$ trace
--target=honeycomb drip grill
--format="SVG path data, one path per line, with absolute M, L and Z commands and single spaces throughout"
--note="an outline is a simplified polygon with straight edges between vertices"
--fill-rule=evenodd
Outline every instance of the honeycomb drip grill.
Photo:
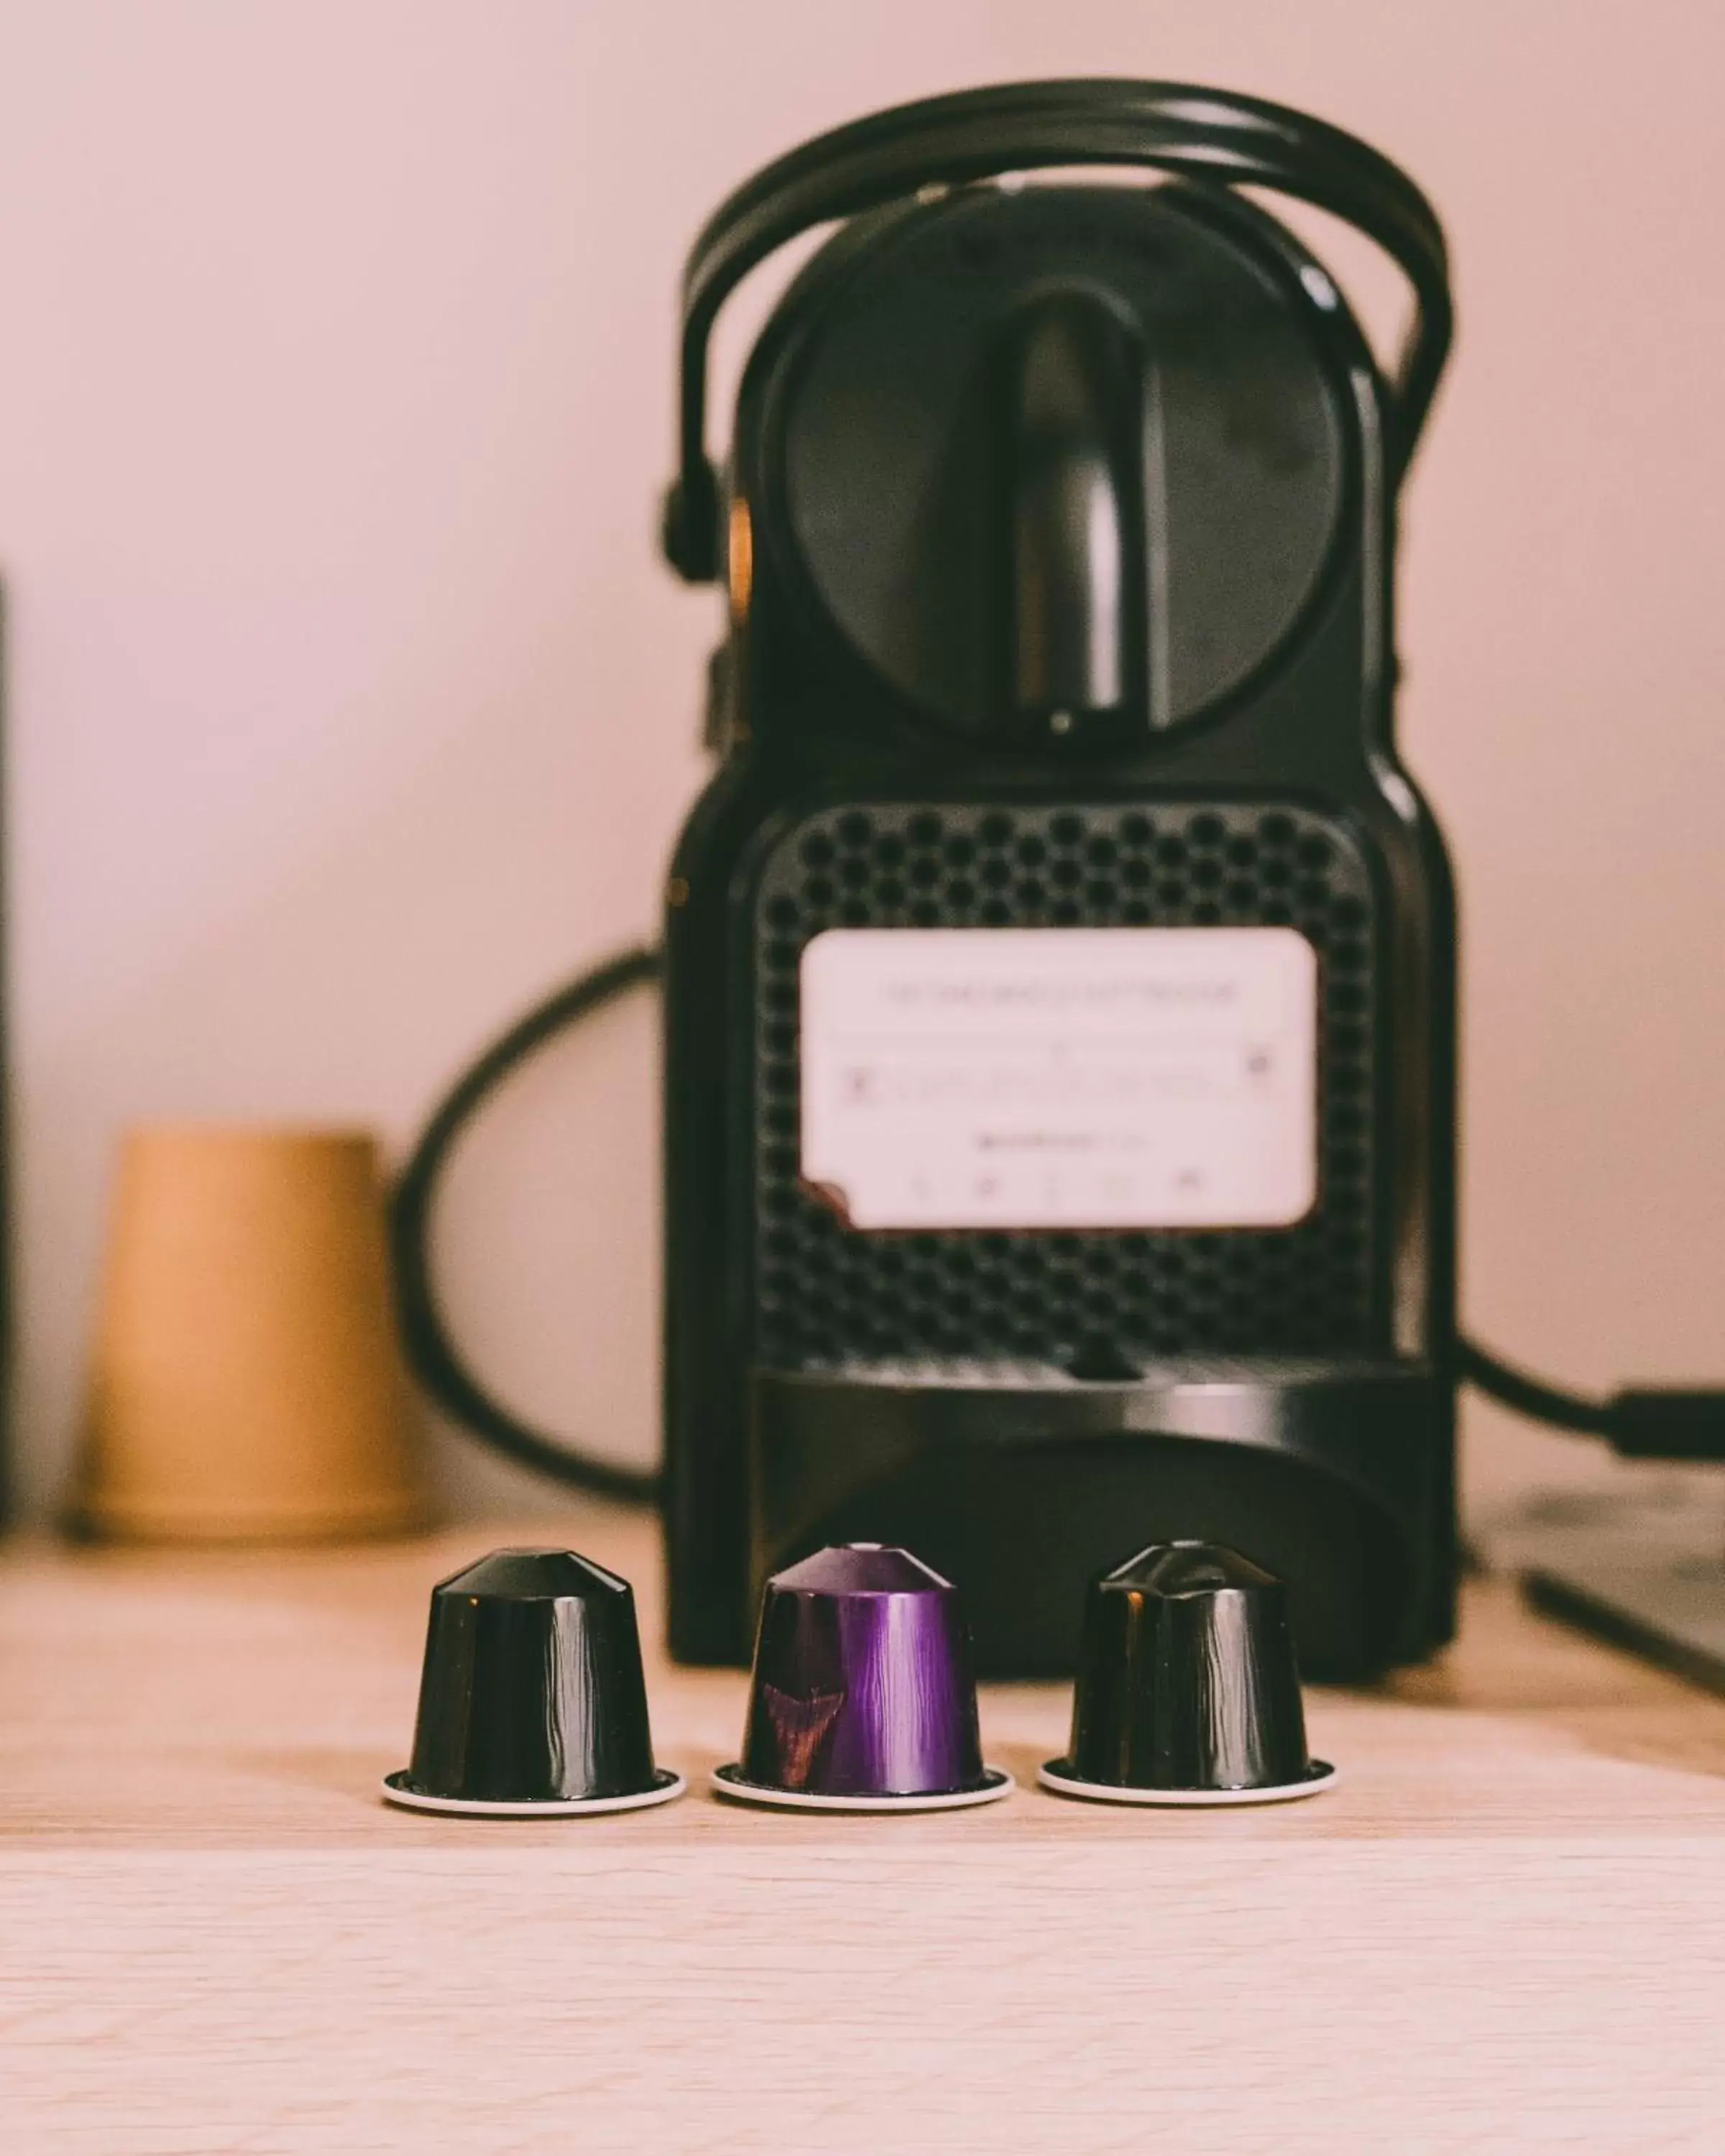
M 1129 1358 L 1369 1353 L 1384 1344 L 1374 1249 L 1373 915 L 1367 865 L 1345 829 L 1309 812 L 1196 803 L 1148 812 L 1117 808 L 870 807 L 811 818 L 780 840 L 766 865 L 757 894 L 754 1298 L 757 1354 L 776 1368 L 819 1367 L 855 1360 L 975 1358 L 1067 1362 L 1102 1343 Z M 1210 1231 L 857 1232 L 844 1225 L 798 1183 L 798 964 L 804 945 L 832 927 L 1294 926 L 1320 953 L 1320 1201 L 1312 1214 L 1291 1229 Z

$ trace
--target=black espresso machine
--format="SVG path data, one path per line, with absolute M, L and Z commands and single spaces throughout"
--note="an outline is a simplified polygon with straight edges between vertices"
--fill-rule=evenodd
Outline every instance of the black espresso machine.
M 1425 1652 L 1450 1632 L 1454 1567 L 1454 914 L 1443 844 L 1393 740 L 1394 505 L 1450 336 L 1443 241 L 1431 209 L 1393 166 L 1337 131 L 1245 99 L 1100 81 L 986 90 L 885 114 L 813 142 L 739 189 L 696 241 L 685 281 L 682 470 L 667 507 L 667 551 L 685 577 L 726 582 L 731 627 L 711 677 L 716 772 L 675 850 L 666 924 L 666 1512 L 674 1650 L 696 1661 L 737 1660 L 763 1575 L 823 1543 L 901 1541 L 963 1584 L 982 1667 L 1028 1675 L 1069 1668 L 1081 1584 L 1137 1536 L 1199 1537 L 1245 1550 L 1289 1582 L 1307 1667 L 1336 1675 Z M 1404 363 L 1387 381 L 1330 275 L 1239 182 L 1281 188 L 1348 218 L 1389 249 L 1413 281 L 1418 314 Z M 703 392 L 709 326 L 727 290 L 771 248 L 843 218 L 774 310 L 747 363 L 722 483 L 705 457 Z M 1113 167 L 1105 183 L 1024 184 L 1031 168 Z
M 1455 1311 L 1455 924 L 1446 852 L 1394 741 L 1396 506 L 1451 336 L 1445 242 L 1430 204 L 1398 167 L 1337 128 L 1256 100 L 1178 85 L 1081 80 L 998 87 L 912 104 L 838 129 L 766 167 L 724 203 L 694 244 L 684 279 L 678 475 L 666 501 L 665 552 L 685 580 L 725 585 L 729 628 L 711 666 L 707 726 L 717 768 L 686 822 L 668 876 L 665 939 L 665 1460 L 661 1486 L 528 1430 L 475 1380 L 449 1342 L 428 1280 L 426 1224 L 441 1162 L 497 1078 L 556 1029 L 661 967 L 655 952 L 626 952 L 556 994 L 488 1050 L 439 1109 L 403 1177 L 393 1214 L 404 1334 L 417 1373 L 454 1415 L 513 1455 L 585 1486 L 664 1502 L 672 1651 L 693 1662 L 740 1662 L 764 1577 L 826 1543 L 903 1543 L 963 1584 L 985 1673 L 1069 1671 L 1083 1582 L 1127 1548 L 1189 1536 L 1235 1547 L 1286 1579 L 1307 1673 L 1354 1676 L 1425 1654 L 1450 1635 L 1455 1595 L 1454 1419 L 1457 1381 L 1642 1455 L 1717 1457 L 1725 1443 L 1720 1393 L 1640 1392 L 1591 1403 L 1527 1377 L 1457 1337 Z M 1412 328 L 1386 374 L 1324 264 L 1244 187 L 1315 204 L 1375 241 L 1412 287 Z M 707 342 L 720 307 L 746 274 L 799 234 L 835 226 L 773 311 L 747 360 L 722 474 L 706 449 Z

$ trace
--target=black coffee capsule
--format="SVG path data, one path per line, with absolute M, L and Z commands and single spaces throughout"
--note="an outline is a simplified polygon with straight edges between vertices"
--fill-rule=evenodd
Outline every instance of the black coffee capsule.
M 1294 1645 L 1282 1582 L 1230 1549 L 1195 1540 L 1151 1546 L 1093 1580 L 1088 1588 L 1069 1754 L 1044 1765 L 1038 1779 L 1060 1794 L 1123 1803 L 1209 1806 L 1270 1802 L 1313 1794 L 1335 1780 L 1333 1767 L 1309 1758 Z
M 683 1792 L 683 1778 L 655 1765 L 635 1609 L 629 1584 L 592 1561 L 564 1549 L 505 1549 L 490 1553 L 434 1588 L 411 1765 L 384 1781 L 388 1800 L 415 1810 L 516 1817 L 619 1811 L 664 1803 Z
M 714 1784 L 721 1794 L 746 1801 L 800 1809 L 864 1810 L 947 1809 L 981 1804 L 1010 1793 L 1011 1777 L 981 1760 L 968 1635 L 956 1589 L 906 1550 L 866 1543 L 828 1548 L 770 1578 L 765 1590 L 756 1645 L 742 1761 L 716 1770 Z

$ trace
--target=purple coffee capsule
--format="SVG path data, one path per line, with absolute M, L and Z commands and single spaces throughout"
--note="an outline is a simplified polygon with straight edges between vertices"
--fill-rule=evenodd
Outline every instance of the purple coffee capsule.
M 755 1803 L 793 1808 L 851 1810 L 927 1810 L 980 1804 L 1010 1793 L 1011 1776 L 982 1762 L 968 1630 L 955 1588 L 905 1549 L 857 1543 L 825 1549 L 768 1579 L 762 1604 L 742 1761 L 717 1770 L 714 1785 L 720 1794 Z
M 1091 1581 L 1088 1591 L 1068 1753 L 1043 1766 L 1040 1783 L 1057 1794 L 1117 1803 L 1184 1806 L 1262 1804 L 1312 1795 L 1335 1781 L 1334 1768 L 1308 1756 L 1300 1681 L 1284 1584 L 1250 1560 L 1220 1545 L 1191 1540 L 1150 1546 Z

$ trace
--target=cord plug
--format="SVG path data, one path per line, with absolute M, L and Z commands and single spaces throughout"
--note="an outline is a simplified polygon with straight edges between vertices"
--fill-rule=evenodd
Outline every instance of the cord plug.
M 1670 1460 L 1725 1461 L 1725 1389 L 1647 1389 L 1620 1390 L 1606 1405 L 1606 1435 L 1617 1453 L 1629 1457 Z

